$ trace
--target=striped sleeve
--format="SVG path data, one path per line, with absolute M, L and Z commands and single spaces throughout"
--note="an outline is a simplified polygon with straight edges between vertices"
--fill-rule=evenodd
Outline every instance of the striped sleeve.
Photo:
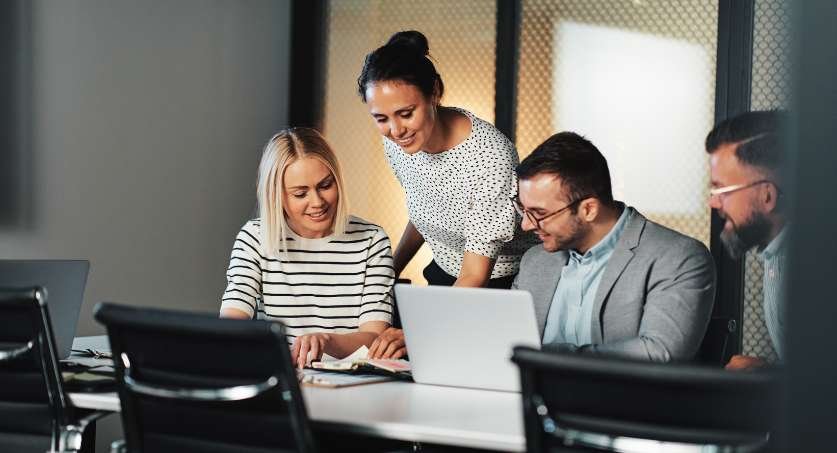
M 249 221 L 242 228 L 235 239 L 226 276 L 227 280 L 227 285 L 222 297 L 221 310 L 233 308 L 249 314 L 254 318 L 262 291 L 262 271 L 264 259 L 261 253 L 260 235 L 258 225 L 253 221 Z
M 372 238 L 367 257 L 367 263 L 365 273 L 361 309 L 359 319 L 359 324 L 372 321 L 382 321 L 392 324 L 393 301 L 392 294 L 392 289 L 395 279 L 394 269 L 390 241 L 383 229 L 378 227 Z

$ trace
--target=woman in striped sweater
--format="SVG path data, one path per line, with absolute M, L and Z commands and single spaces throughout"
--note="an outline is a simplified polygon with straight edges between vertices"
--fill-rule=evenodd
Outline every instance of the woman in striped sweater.
M 235 240 L 227 273 L 227 286 L 222 298 L 221 317 L 244 319 L 254 318 L 280 321 L 285 325 L 288 338 L 293 341 L 292 358 L 301 367 L 321 357 L 323 352 L 341 359 L 363 345 L 369 346 L 391 323 L 392 305 L 391 289 L 394 279 L 390 241 L 381 227 L 348 214 L 345 187 L 336 156 L 324 138 L 315 129 L 291 128 L 277 134 L 266 144 L 259 168 L 258 197 L 260 217 L 245 223 Z

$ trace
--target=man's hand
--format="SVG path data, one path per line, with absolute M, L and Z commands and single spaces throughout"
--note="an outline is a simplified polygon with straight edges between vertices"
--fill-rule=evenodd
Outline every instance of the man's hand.
M 729 362 L 725 367 L 726 370 L 743 371 L 750 370 L 766 366 L 766 362 L 758 357 L 739 355 L 733 355 Z
M 326 346 L 332 337 L 331 334 L 323 333 L 314 333 L 300 336 L 295 339 L 291 351 L 291 356 L 292 360 L 297 367 L 301 369 L 306 366 L 310 366 L 312 361 L 319 360 L 324 352 Z
M 388 328 L 375 339 L 369 349 L 368 358 L 377 359 L 399 359 L 406 355 L 406 347 L 402 329 Z

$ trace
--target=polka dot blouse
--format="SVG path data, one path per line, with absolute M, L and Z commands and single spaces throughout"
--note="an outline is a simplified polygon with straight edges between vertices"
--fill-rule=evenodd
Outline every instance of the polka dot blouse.
M 517 274 L 521 255 L 532 242 L 524 239 L 519 228 L 519 221 L 510 200 L 517 192 L 517 181 L 513 170 L 520 161 L 513 144 L 494 126 L 462 109 L 453 109 L 469 117 L 472 124 L 471 133 L 463 142 L 441 153 L 431 154 L 420 151 L 412 155 L 406 153 L 396 142 L 384 137 L 385 153 L 391 167 L 405 191 L 410 220 L 431 248 L 434 259 L 445 272 L 454 277 L 459 275 L 465 251 L 492 258 L 495 262 L 491 279 Z

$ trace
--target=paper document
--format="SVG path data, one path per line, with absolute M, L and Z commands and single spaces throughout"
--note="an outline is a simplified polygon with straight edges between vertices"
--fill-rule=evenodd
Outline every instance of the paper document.
M 321 360 L 312 363 L 312 367 L 316 369 L 336 371 L 350 371 L 366 366 L 394 373 L 411 372 L 410 362 L 402 359 L 395 360 L 385 359 L 368 359 L 367 356 L 369 351 L 366 346 L 362 346 L 344 359 L 338 359 L 324 354 Z
M 324 352 L 320 360 L 322 362 L 347 361 L 351 361 L 359 359 L 366 359 L 368 354 L 369 350 L 364 344 L 348 356 L 342 359 L 338 359 L 329 355 Z
M 298 372 L 299 381 L 302 385 L 306 385 L 335 388 L 359 385 L 389 381 L 393 378 L 379 375 L 355 374 L 347 374 L 309 369 L 305 369 Z

